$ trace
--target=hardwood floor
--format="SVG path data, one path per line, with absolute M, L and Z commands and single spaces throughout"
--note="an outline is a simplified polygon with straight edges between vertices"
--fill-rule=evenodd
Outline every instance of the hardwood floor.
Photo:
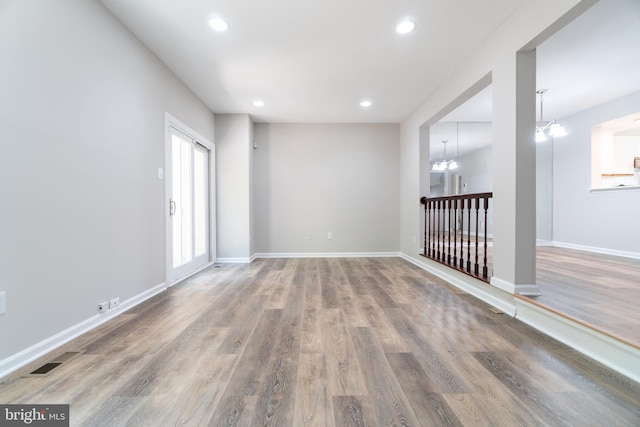
M 69 343 L 61 349 L 0 382 L 0 403 L 69 403 L 72 426 L 171 426 L 176 425 L 380 426 L 384 425 L 465 426 L 489 425 L 562 426 L 640 426 L 640 386 L 512 318 L 491 312 L 486 304 L 399 258 L 355 258 L 347 259 L 292 259 L 258 260 L 248 265 L 227 265 L 206 270 Z M 24 375 L 65 352 L 83 352 L 42 378 Z
M 530 299 L 568 315 L 590 326 L 615 336 L 624 341 L 640 348 L 640 314 L 637 310 L 640 306 L 640 260 L 612 256 L 562 248 L 539 246 L 537 250 L 537 282 L 543 295 Z

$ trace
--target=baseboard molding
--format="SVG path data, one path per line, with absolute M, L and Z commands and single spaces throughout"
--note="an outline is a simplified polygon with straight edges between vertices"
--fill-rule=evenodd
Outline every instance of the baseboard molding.
M 622 257 L 636 259 L 640 259 L 640 252 L 636 252 L 616 250 L 612 249 L 588 246 L 569 243 L 556 241 L 553 241 L 551 246 L 568 249 L 572 249 L 589 252 L 602 254 Z
M 253 256 L 251 257 L 243 257 L 223 258 L 218 258 L 216 259 L 216 263 L 228 263 L 232 264 L 245 263 L 249 263 L 255 259 Z
M 97 314 L 38 343 L 19 352 L 0 361 L 0 379 L 21 368 L 81 335 L 99 326 L 126 311 L 165 290 L 168 286 L 164 283 L 161 283 L 121 303 L 118 307 L 102 314 Z
M 499 278 L 494 276 L 490 280 L 490 284 L 495 287 L 504 291 L 510 294 L 519 294 L 527 296 L 538 296 L 542 294 L 539 288 L 536 284 L 515 284 Z
M 523 299 L 516 298 L 517 313 L 516 318 L 521 321 L 565 344 L 585 355 L 635 381 L 640 383 L 640 349 L 628 344 L 621 340 L 584 325 L 579 322 Z
M 339 252 L 333 253 L 258 253 L 253 256 L 256 258 L 325 258 L 350 258 L 373 257 L 401 257 L 401 252 Z
M 513 294 L 505 291 L 497 287 L 493 286 L 435 262 L 431 262 L 426 259 L 424 261 L 413 258 L 405 254 L 401 254 L 401 258 L 444 280 L 458 288 L 464 291 L 514 317 L 516 312 Z

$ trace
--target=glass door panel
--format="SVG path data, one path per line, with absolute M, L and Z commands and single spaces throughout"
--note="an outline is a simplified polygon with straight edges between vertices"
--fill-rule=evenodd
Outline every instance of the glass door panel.
M 193 152 L 194 158 L 194 239 L 195 258 L 205 255 L 208 251 L 208 237 L 209 233 L 208 226 L 209 222 L 208 209 L 209 198 L 208 173 L 209 168 L 208 161 L 208 151 L 200 145 L 196 145 Z
M 178 278 L 183 277 L 203 264 L 209 261 L 209 249 L 210 245 L 209 234 L 209 150 L 181 132 L 171 129 L 171 161 L 170 230 L 172 235 L 170 236 L 172 260 L 172 278 Z

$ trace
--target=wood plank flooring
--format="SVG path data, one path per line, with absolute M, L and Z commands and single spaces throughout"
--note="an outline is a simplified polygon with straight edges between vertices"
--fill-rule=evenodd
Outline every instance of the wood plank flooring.
M 494 314 L 486 304 L 399 258 L 265 259 L 246 265 L 226 265 L 204 271 L 79 338 L 0 382 L 1 403 L 69 403 L 72 426 L 381 426 L 385 425 L 410 426 L 545 426 L 640 426 L 640 386 L 506 315 Z M 44 377 L 25 377 L 26 373 L 68 351 L 83 352 Z
M 531 297 L 532 300 L 575 318 L 588 325 L 617 337 L 640 348 L 640 272 L 640 260 L 593 253 L 569 249 L 539 246 L 537 250 L 537 279 L 542 295 L 538 297 Z

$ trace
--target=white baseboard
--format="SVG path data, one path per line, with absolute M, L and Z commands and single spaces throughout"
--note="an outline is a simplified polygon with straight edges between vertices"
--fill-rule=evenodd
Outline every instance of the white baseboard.
M 216 259 L 216 263 L 228 263 L 232 264 L 245 263 L 249 263 L 253 261 L 254 257 L 234 257 L 230 258 L 218 258 Z
M 517 311 L 516 318 L 523 322 L 569 346 L 591 358 L 637 382 L 640 382 L 640 349 L 615 338 L 537 305 L 518 298 L 516 299 Z
M 91 330 L 163 291 L 167 288 L 166 283 L 161 283 L 123 302 L 117 307 L 101 314 L 97 314 L 38 343 L 19 352 L 0 361 L 0 379 L 43 356 L 75 338 Z
M 401 252 L 337 252 L 335 253 L 258 253 L 253 256 L 256 258 L 341 258 L 374 257 L 401 257 Z
M 519 294 L 527 296 L 540 296 L 541 292 L 539 288 L 536 284 L 515 284 L 499 278 L 494 276 L 490 280 L 491 285 L 500 289 L 510 294 Z
M 636 259 L 640 259 L 640 252 L 636 252 L 616 250 L 612 249 L 588 246 L 569 243 L 563 242 L 553 241 L 551 245 L 557 247 L 562 248 L 579 250 L 589 252 L 622 257 Z
M 442 279 L 464 291 L 512 316 L 516 314 L 513 294 L 457 271 L 434 261 L 428 261 L 425 257 L 425 261 L 420 260 L 410 257 L 405 254 L 401 254 L 402 258 L 409 262 Z

